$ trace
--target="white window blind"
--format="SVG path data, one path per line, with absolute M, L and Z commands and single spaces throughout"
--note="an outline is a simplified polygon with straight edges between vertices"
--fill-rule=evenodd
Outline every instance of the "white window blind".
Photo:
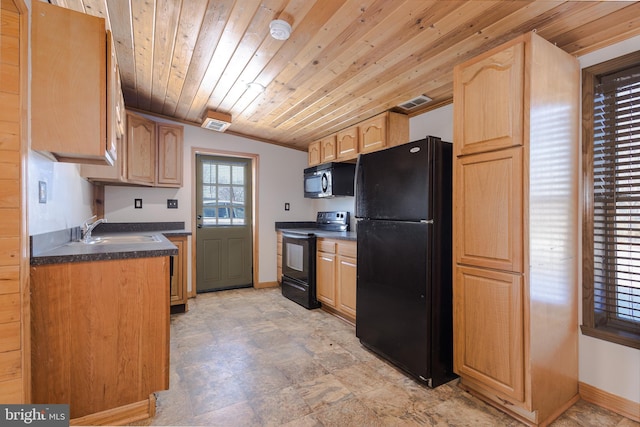
M 600 77 L 595 85 L 594 110 L 593 184 L 594 198 L 593 226 L 594 274 L 593 298 L 595 327 L 606 326 L 635 333 L 640 332 L 640 65 Z

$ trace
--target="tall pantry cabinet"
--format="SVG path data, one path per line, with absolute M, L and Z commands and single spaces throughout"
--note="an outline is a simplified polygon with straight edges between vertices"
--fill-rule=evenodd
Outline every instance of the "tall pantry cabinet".
M 533 33 L 528 33 L 454 68 L 454 144 L 456 152 L 454 182 L 454 367 L 463 388 L 529 425 L 547 425 L 578 399 L 578 316 L 577 312 L 578 220 L 578 146 L 579 66 L 576 59 Z

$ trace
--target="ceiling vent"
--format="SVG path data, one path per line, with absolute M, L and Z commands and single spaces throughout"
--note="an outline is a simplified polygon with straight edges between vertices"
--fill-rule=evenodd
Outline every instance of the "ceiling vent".
M 432 101 L 432 99 L 425 95 L 421 95 L 417 97 L 402 103 L 397 106 L 405 110 L 411 110 L 428 103 Z
M 223 113 L 213 111 L 209 110 L 201 126 L 203 128 L 219 132 L 224 132 L 231 124 L 231 115 Z

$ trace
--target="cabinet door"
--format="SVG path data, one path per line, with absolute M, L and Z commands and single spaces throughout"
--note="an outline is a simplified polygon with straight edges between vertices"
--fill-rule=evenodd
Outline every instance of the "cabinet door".
M 186 288 L 184 278 L 184 267 L 183 263 L 185 246 L 185 239 L 181 237 L 168 239 L 178 248 L 178 255 L 171 256 L 170 267 L 170 275 L 171 279 L 170 284 L 170 299 L 171 305 L 180 304 L 185 304 L 186 300 Z
M 488 57 L 481 57 L 477 60 L 466 63 L 454 69 L 454 98 L 455 148 L 457 156 L 488 151 L 522 144 L 523 138 L 524 74 L 524 42 L 520 42 Z
M 523 320 L 523 281 L 521 275 L 458 266 L 454 279 L 454 357 L 454 369 L 457 374 L 467 376 L 485 385 L 507 397 L 523 402 L 524 398 L 524 343 Z
M 153 185 L 155 181 L 156 155 L 156 129 L 155 122 L 131 113 L 127 113 L 127 177 L 130 182 Z
M 326 304 L 334 308 L 336 305 L 335 300 L 336 302 L 335 288 L 336 254 L 323 252 L 317 252 L 316 271 L 316 285 L 317 299 Z
M 342 256 L 338 256 L 337 273 L 338 310 L 354 318 L 356 317 L 356 290 L 357 282 L 356 277 L 357 270 L 355 258 Z
M 454 208 L 455 227 L 454 231 L 456 263 L 508 271 L 522 272 L 523 244 L 522 225 L 523 193 L 522 168 L 522 147 L 461 157 L 456 160 Z
M 320 150 L 321 142 L 322 141 L 317 141 L 310 143 L 308 149 L 308 166 L 312 166 L 320 164 L 321 160 Z
M 356 158 L 358 154 L 358 130 L 355 126 L 339 132 L 338 131 L 336 139 L 336 156 L 338 160 L 348 160 Z
M 326 138 L 321 141 L 321 163 L 324 163 L 334 161 L 336 158 L 336 135 L 331 136 Z
M 336 283 L 337 299 L 337 309 L 355 319 L 356 313 L 356 288 L 357 284 L 356 275 L 356 263 L 357 251 L 356 242 L 351 242 L 341 241 L 337 243 L 337 251 L 338 255 L 337 260 Z
M 107 62 L 108 52 L 104 19 L 34 0 L 32 4 L 31 47 L 31 129 L 32 133 L 31 146 L 33 150 L 49 153 L 59 161 L 80 163 L 111 165 L 114 161 L 109 152 L 111 147 L 107 140 Z
M 387 147 L 386 132 L 386 115 L 383 114 L 372 118 L 359 124 L 358 128 L 359 132 L 359 144 L 360 142 L 359 153 L 365 153 L 375 151 Z
M 179 125 L 172 125 L 157 123 L 158 150 L 157 175 L 156 185 L 166 187 L 182 187 L 183 169 L 183 127 Z

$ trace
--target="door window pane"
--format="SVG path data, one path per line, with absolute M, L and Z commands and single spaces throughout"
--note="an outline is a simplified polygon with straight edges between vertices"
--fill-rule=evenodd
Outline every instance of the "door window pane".
M 209 160 L 204 160 L 202 171 L 203 226 L 232 226 L 245 224 L 245 188 L 247 168 L 246 164 Z

